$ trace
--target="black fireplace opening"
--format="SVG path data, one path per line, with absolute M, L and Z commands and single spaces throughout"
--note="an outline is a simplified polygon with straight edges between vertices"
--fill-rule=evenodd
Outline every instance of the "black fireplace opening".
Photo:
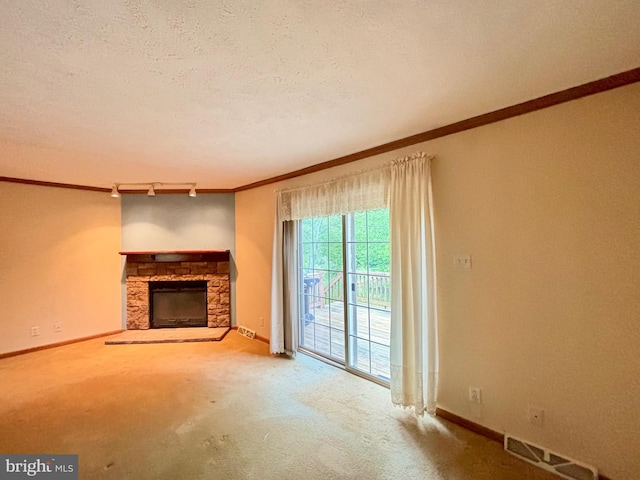
M 150 328 L 201 327 L 206 327 L 208 323 L 207 306 L 207 281 L 155 281 L 149 282 Z

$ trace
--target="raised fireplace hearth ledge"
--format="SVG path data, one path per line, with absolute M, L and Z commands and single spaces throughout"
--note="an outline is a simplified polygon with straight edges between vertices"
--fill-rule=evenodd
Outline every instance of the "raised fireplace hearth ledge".
M 126 256 L 126 284 L 127 330 L 150 329 L 149 282 L 164 282 L 194 280 L 207 282 L 207 327 L 230 327 L 230 250 L 190 250 L 188 251 L 135 251 L 118 253 Z

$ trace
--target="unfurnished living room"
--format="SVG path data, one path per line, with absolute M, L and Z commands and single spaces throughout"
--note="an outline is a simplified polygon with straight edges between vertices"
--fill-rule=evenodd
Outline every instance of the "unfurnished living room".
M 640 8 L 638 1 L 335 1 L 5 0 L 0 3 L 0 306 L 0 479 L 231 479 L 640 480 Z

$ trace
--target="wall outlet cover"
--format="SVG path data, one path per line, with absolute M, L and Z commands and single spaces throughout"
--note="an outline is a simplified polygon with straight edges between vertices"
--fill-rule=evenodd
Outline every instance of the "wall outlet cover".
M 545 411 L 542 408 L 534 406 L 529 406 L 528 412 L 529 422 L 534 425 L 538 426 L 542 426 L 544 422 L 544 415 Z
M 465 271 L 471 270 L 471 254 L 454 254 L 453 257 L 454 268 L 457 270 L 467 270 Z
M 482 403 L 481 393 L 481 389 L 478 387 L 469 387 L 469 401 L 474 404 L 479 405 Z

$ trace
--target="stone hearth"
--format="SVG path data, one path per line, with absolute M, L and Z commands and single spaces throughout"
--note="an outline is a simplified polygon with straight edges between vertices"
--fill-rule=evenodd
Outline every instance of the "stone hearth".
M 149 282 L 166 281 L 198 280 L 207 282 L 207 327 L 230 327 L 230 284 L 229 251 L 198 251 L 196 252 L 120 252 L 127 256 L 126 267 L 126 288 L 127 330 L 150 329 Z

